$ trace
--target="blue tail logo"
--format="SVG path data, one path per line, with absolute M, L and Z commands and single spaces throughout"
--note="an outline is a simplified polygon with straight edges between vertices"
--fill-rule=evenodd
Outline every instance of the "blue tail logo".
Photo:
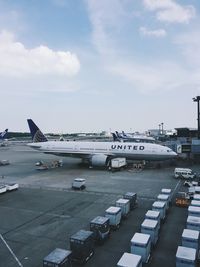
M 32 119 L 27 119 L 27 120 L 29 127 L 33 142 L 37 143 L 38 142 L 45 142 L 49 140 L 45 137 L 45 136 L 33 121 Z
M 8 131 L 8 129 L 4 130 L 6 131 L 0 133 L 0 139 L 4 139 L 7 135 Z

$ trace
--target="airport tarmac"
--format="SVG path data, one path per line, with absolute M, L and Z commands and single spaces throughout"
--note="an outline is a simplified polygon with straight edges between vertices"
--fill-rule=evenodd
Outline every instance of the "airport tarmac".
M 151 209 L 152 205 L 162 188 L 171 188 L 175 194 L 179 189 L 186 190 L 182 185 L 183 182 L 173 178 L 174 166 L 161 169 L 146 169 L 139 172 L 132 169 L 112 173 L 106 170 L 90 169 L 86 166 L 81 165 L 79 159 L 62 158 L 64 166 L 41 171 L 36 170 L 35 162 L 42 160 L 50 165 L 52 161 L 61 158 L 55 156 L 43 154 L 33 150 L 25 145 L 19 143 L 0 148 L 0 160 L 6 159 L 10 160 L 10 165 L 0 167 L 0 177 L 2 183 L 11 182 L 19 183 L 19 190 L 0 195 L 0 233 L 24 267 L 41 267 L 43 258 L 56 248 L 69 249 L 69 237 L 81 229 L 89 230 L 89 222 L 97 216 L 104 215 L 106 209 L 111 206 L 129 190 L 138 194 L 138 207 L 131 212 L 126 220 L 123 220 L 119 230 L 111 232 L 110 239 L 101 246 L 95 246 L 95 253 L 85 266 L 92 267 L 115 267 L 124 252 L 130 252 L 130 241 L 135 232 L 140 232 L 140 226 L 148 209 Z M 165 223 L 162 224 L 157 245 L 153 248 L 149 262 L 144 266 L 155 267 L 175 267 L 175 257 L 177 248 L 181 243 L 181 234 L 186 225 L 187 213 L 187 208 L 181 208 L 171 205 Z M 5 245 L 0 240 L 0 266 L 9 267 L 19 266 Z M 86 178 L 86 189 L 82 191 L 72 191 L 71 186 L 72 182 L 77 177 Z M 200 167 L 196 165 L 192 167 L 196 172 Z M 76 267 L 77 263 L 72 265 Z

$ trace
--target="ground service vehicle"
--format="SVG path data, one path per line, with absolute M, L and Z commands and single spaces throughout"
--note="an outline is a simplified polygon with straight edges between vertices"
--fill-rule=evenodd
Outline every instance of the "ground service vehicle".
M 176 178 L 191 179 L 195 178 L 196 176 L 196 175 L 191 169 L 187 168 L 175 168 L 174 173 L 174 177 Z
M 185 192 L 178 192 L 176 198 L 175 202 L 176 206 L 183 207 L 188 207 L 190 202 L 190 198 L 188 194 Z
M 81 190 L 85 189 L 86 185 L 85 187 L 85 179 L 81 178 L 75 178 L 72 184 L 72 189 L 76 189 Z

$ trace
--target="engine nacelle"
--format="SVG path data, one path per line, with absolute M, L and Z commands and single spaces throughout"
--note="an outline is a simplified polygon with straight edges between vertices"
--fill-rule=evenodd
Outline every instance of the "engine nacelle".
M 90 160 L 90 164 L 93 166 L 99 167 L 106 166 L 107 164 L 108 156 L 100 154 L 101 155 L 93 155 Z

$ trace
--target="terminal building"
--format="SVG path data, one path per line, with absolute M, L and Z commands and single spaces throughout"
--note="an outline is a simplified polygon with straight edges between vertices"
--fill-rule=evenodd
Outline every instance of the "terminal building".
M 183 128 L 175 128 L 176 132 L 172 135 L 169 135 L 165 134 L 165 132 L 161 135 L 157 136 L 158 141 L 160 141 L 165 145 L 169 147 L 179 155 L 179 158 L 186 159 L 188 159 L 196 161 L 200 161 L 200 139 L 198 139 L 198 130 L 193 128 L 185 127 L 181 127 Z

